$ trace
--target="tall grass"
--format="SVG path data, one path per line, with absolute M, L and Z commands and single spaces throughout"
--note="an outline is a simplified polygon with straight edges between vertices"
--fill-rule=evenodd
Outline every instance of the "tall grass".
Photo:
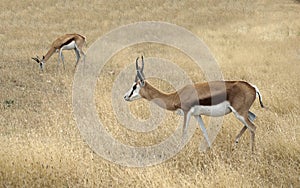
M 299 124 L 300 88 L 299 39 L 300 25 L 299 4 L 294 1 L 221 1 L 217 0 L 209 1 L 133 1 L 116 2 L 112 1 L 73 1 L 69 2 L 55 1 L 10 1 L 4 0 L 1 4 L 0 49 L 1 53 L 0 68 L 0 185 L 4 187 L 68 186 L 73 187 L 143 186 L 152 187 L 294 187 L 300 186 L 300 131 Z M 65 52 L 66 70 L 56 66 L 57 53 L 46 64 L 46 72 L 40 73 L 37 64 L 30 59 L 32 56 L 45 54 L 53 40 L 62 34 L 75 32 L 86 35 L 88 47 L 99 37 L 119 26 L 145 20 L 170 22 L 185 27 L 203 39 L 215 56 L 226 80 L 247 80 L 259 87 L 268 110 L 261 109 L 256 101 L 251 110 L 257 114 L 256 152 L 251 154 L 248 131 L 242 138 L 236 149 L 232 146 L 234 138 L 242 126 L 231 114 L 225 117 L 223 126 L 212 148 L 204 154 L 198 151 L 200 140 L 204 138 L 198 128 L 189 143 L 178 155 L 159 165 L 145 168 L 126 168 L 104 160 L 92 151 L 83 140 L 77 128 L 72 112 L 72 85 L 74 73 L 75 57 L 74 52 Z M 110 102 L 112 84 L 123 67 L 130 64 L 141 53 L 150 56 L 162 57 L 174 62 L 190 75 L 195 82 L 204 80 L 201 72 L 195 72 L 195 64 L 182 53 L 177 50 L 161 45 L 149 44 L 140 44 L 121 51 L 107 64 L 99 76 L 95 94 L 95 99 L 99 116 L 105 123 L 107 130 L 121 141 L 135 145 L 149 145 L 157 143 L 173 132 L 178 121 L 182 121 L 179 116 L 167 112 L 167 118 L 157 130 L 150 133 L 139 134 L 124 128 L 117 121 Z M 142 100 L 129 105 L 134 115 L 146 119 L 149 115 L 149 103 Z M 166 91 L 172 91 L 172 87 L 163 82 L 151 80 L 154 85 Z

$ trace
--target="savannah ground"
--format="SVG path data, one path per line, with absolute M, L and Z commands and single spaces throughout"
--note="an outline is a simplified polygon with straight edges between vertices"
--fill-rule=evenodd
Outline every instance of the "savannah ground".
M 127 187 L 131 186 L 144 187 L 300 187 L 300 120 L 299 116 L 300 96 L 300 5 L 298 1 L 263 0 L 259 1 L 222 1 L 216 0 L 208 1 L 126 1 L 122 2 L 100 1 L 93 2 L 87 1 L 27 1 L 1 0 L 0 49 L 1 53 L 0 66 L 0 187 L 45 187 Z M 200 141 L 204 138 L 198 128 L 189 143 L 176 156 L 161 164 L 143 168 L 135 168 L 123 167 L 103 159 L 91 150 L 81 136 L 72 113 L 72 85 L 74 74 L 75 52 L 65 52 L 66 70 L 61 67 L 56 68 L 57 53 L 46 64 L 46 70 L 40 74 L 38 64 L 30 60 L 32 56 L 45 54 L 53 40 L 62 34 L 76 32 L 87 36 L 87 48 L 101 36 L 113 29 L 138 21 L 163 21 L 179 25 L 191 31 L 205 42 L 213 53 L 226 80 L 245 80 L 258 86 L 263 96 L 263 100 L 268 110 L 261 109 L 257 99 L 251 110 L 257 114 L 256 150 L 253 155 L 250 150 L 248 130 L 243 136 L 237 148 L 233 148 L 233 142 L 236 135 L 243 126 L 231 114 L 226 116 L 221 130 L 211 149 L 203 153 L 198 150 Z M 136 57 L 142 54 L 146 56 L 163 57 L 177 64 L 196 82 L 205 80 L 200 72 L 194 71 L 194 62 L 178 50 L 158 44 L 138 44 L 120 51 L 106 64 L 99 77 L 95 95 L 99 116 L 112 134 L 120 141 L 134 145 L 148 145 L 161 142 L 167 135 L 172 133 L 178 121 L 183 121 L 180 117 L 170 113 L 157 132 L 138 134 L 122 127 L 115 118 L 110 102 L 112 83 L 124 66 L 133 63 Z M 147 101 L 141 100 L 129 104 L 133 115 L 143 119 L 149 116 L 149 105 Z M 152 80 L 153 85 L 165 91 L 173 91 L 168 85 L 157 80 Z M 125 83 L 129 88 L 132 83 Z

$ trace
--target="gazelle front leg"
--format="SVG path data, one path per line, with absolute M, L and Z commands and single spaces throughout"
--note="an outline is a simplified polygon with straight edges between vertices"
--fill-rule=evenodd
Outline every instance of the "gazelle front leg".
M 195 115 L 194 117 L 196 118 L 200 126 L 202 132 L 207 142 L 209 147 L 211 147 L 211 143 L 208 136 L 206 129 L 204 125 L 204 123 L 201 116 L 199 115 Z
M 59 57 L 61 58 L 64 70 L 65 70 L 64 57 L 62 52 L 63 50 L 63 48 L 61 48 L 59 52 Z
M 57 67 L 56 68 L 58 69 L 60 62 L 60 51 L 57 49 L 56 51 L 58 54 Z
M 187 130 L 191 115 L 192 114 L 188 113 L 184 112 L 184 119 L 182 133 L 182 143 L 186 138 Z

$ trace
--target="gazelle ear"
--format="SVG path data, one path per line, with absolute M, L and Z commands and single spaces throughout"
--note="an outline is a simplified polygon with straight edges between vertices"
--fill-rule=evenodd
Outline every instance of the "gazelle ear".
M 32 59 L 36 61 L 38 64 L 40 62 L 38 58 L 36 58 L 32 57 Z

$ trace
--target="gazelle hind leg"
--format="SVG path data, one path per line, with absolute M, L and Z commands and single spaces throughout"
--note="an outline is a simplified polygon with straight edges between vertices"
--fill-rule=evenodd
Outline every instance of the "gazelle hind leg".
M 204 125 L 204 123 L 201 116 L 199 115 L 195 115 L 197 116 L 194 116 L 197 120 L 200 126 L 202 132 L 207 142 L 209 147 L 211 147 L 211 143 L 208 136 L 206 129 Z
M 256 126 L 252 123 L 254 122 L 252 122 L 248 119 L 246 117 L 246 122 L 249 126 L 250 125 L 252 130 L 250 131 L 251 135 L 251 147 L 252 151 L 254 151 L 255 145 L 255 134 Z
M 75 43 L 75 48 L 78 52 L 79 58 L 81 57 L 80 55 L 82 55 L 82 59 L 82 60 L 84 64 L 85 60 L 86 55 L 84 51 L 82 49 L 82 45 L 78 47 Z M 79 62 L 79 59 L 78 60 Z
M 80 57 L 80 53 L 77 48 L 74 49 L 76 56 L 76 62 L 75 67 L 77 67 Z
M 247 128 L 248 127 L 244 125 L 244 126 L 241 130 L 239 134 L 236 136 L 235 140 L 235 144 L 237 144 L 238 143 L 240 138 L 246 130 Z M 252 122 L 255 120 L 256 116 L 253 112 L 249 111 L 248 112 L 248 119 Z
M 245 132 L 246 128 L 248 128 L 251 134 L 251 148 L 253 152 L 254 148 L 254 144 L 255 132 L 256 128 L 254 124 L 248 119 L 248 113 L 244 114 L 240 114 L 231 106 L 229 106 L 229 107 L 236 117 L 237 119 L 241 121 L 244 125 L 243 129 L 241 130 L 236 139 L 239 139 L 244 132 Z M 244 129 L 243 131 L 244 127 L 246 127 L 245 130 Z
M 86 54 L 84 53 L 82 49 L 80 49 L 80 54 L 81 54 L 83 58 L 82 59 L 83 63 L 85 63 Z
M 253 113 L 254 112 L 248 111 L 248 117 L 251 122 L 254 122 L 255 118 L 256 120 L 256 115 Z
M 241 130 L 239 134 L 236 136 L 235 140 L 235 144 L 238 144 L 240 138 L 246 130 L 247 128 L 247 126 L 244 126 Z

